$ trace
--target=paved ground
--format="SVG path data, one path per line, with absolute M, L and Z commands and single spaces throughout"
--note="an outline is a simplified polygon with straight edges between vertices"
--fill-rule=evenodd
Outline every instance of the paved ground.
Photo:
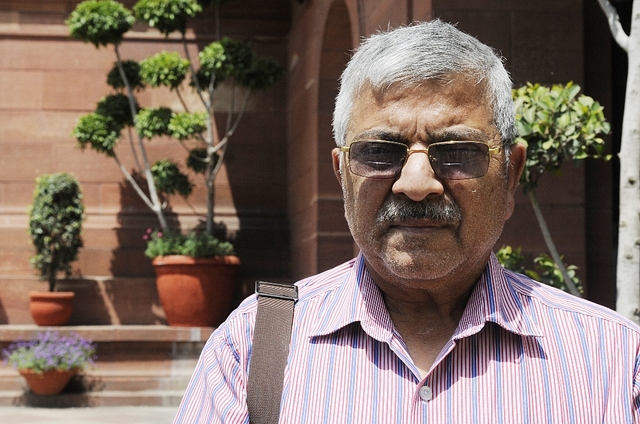
M 154 407 L 142 406 L 110 407 L 64 408 L 38 408 L 22 406 L 14 407 L 0 407 L 0 423 L 5 424 L 119 424 L 171 424 L 176 413 L 177 407 Z

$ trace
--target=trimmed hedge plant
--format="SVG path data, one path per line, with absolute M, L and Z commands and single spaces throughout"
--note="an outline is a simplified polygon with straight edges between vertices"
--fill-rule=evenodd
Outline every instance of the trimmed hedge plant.
M 29 212 L 29 231 L 36 253 L 30 260 L 32 266 L 39 271 L 41 280 L 49 282 L 49 291 L 54 291 L 58 273 L 63 271 L 67 277 L 71 274 L 71 263 L 77 260 L 79 250 L 83 245 L 82 234 L 82 223 L 85 217 L 80 185 L 73 175 L 65 173 L 59 173 L 39 176 L 36 180 L 36 187 L 34 195 L 34 201 Z

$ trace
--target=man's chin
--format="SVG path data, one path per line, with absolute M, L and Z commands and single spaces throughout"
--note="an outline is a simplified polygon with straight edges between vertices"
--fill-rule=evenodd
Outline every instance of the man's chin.
M 450 252 L 433 252 L 429 253 L 424 251 L 404 251 L 392 250 L 380 256 L 380 260 L 376 265 L 385 269 L 377 271 L 382 275 L 386 274 L 404 280 L 435 280 L 446 276 L 455 266 L 457 262 Z

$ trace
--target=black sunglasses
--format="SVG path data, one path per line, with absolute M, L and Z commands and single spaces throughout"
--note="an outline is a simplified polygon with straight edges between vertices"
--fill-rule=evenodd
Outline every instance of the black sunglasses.
M 501 147 L 490 148 L 486 143 L 475 141 L 448 141 L 429 144 L 426 149 L 416 150 L 410 150 L 406 144 L 391 141 L 379 140 L 361 140 L 339 148 L 344 152 L 348 152 L 350 169 L 352 173 L 364 177 L 378 179 L 387 179 L 394 178 L 399 175 L 409 155 L 416 153 L 426 153 L 435 174 L 440 178 L 448 180 L 458 180 L 478 178 L 486 174 L 489 164 L 490 154 L 499 152 Z

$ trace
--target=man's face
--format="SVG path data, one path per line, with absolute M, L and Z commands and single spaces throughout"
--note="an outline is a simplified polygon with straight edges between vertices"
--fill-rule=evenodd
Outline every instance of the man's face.
M 426 153 L 414 153 L 408 157 L 399 176 L 389 179 L 373 179 L 350 173 L 348 156 L 334 149 L 334 167 L 338 167 L 342 159 L 342 183 L 345 200 L 345 214 L 353 236 L 377 282 L 383 281 L 408 288 L 450 288 L 452 284 L 470 285 L 476 280 L 484 267 L 491 251 L 513 209 L 513 197 L 524 159 L 522 148 L 518 145 L 511 156 L 516 165 L 507 171 L 503 151 L 491 154 L 488 172 L 483 177 L 461 180 L 444 180 L 435 175 Z M 369 87 L 364 87 L 355 100 L 347 136 L 347 144 L 364 139 L 380 139 L 405 143 L 412 150 L 424 150 L 430 143 L 446 141 L 481 141 L 494 148 L 501 145 L 498 129 L 492 124 L 493 116 L 482 87 L 460 78 L 446 84 L 431 81 L 417 86 L 392 88 L 383 94 L 377 94 Z

